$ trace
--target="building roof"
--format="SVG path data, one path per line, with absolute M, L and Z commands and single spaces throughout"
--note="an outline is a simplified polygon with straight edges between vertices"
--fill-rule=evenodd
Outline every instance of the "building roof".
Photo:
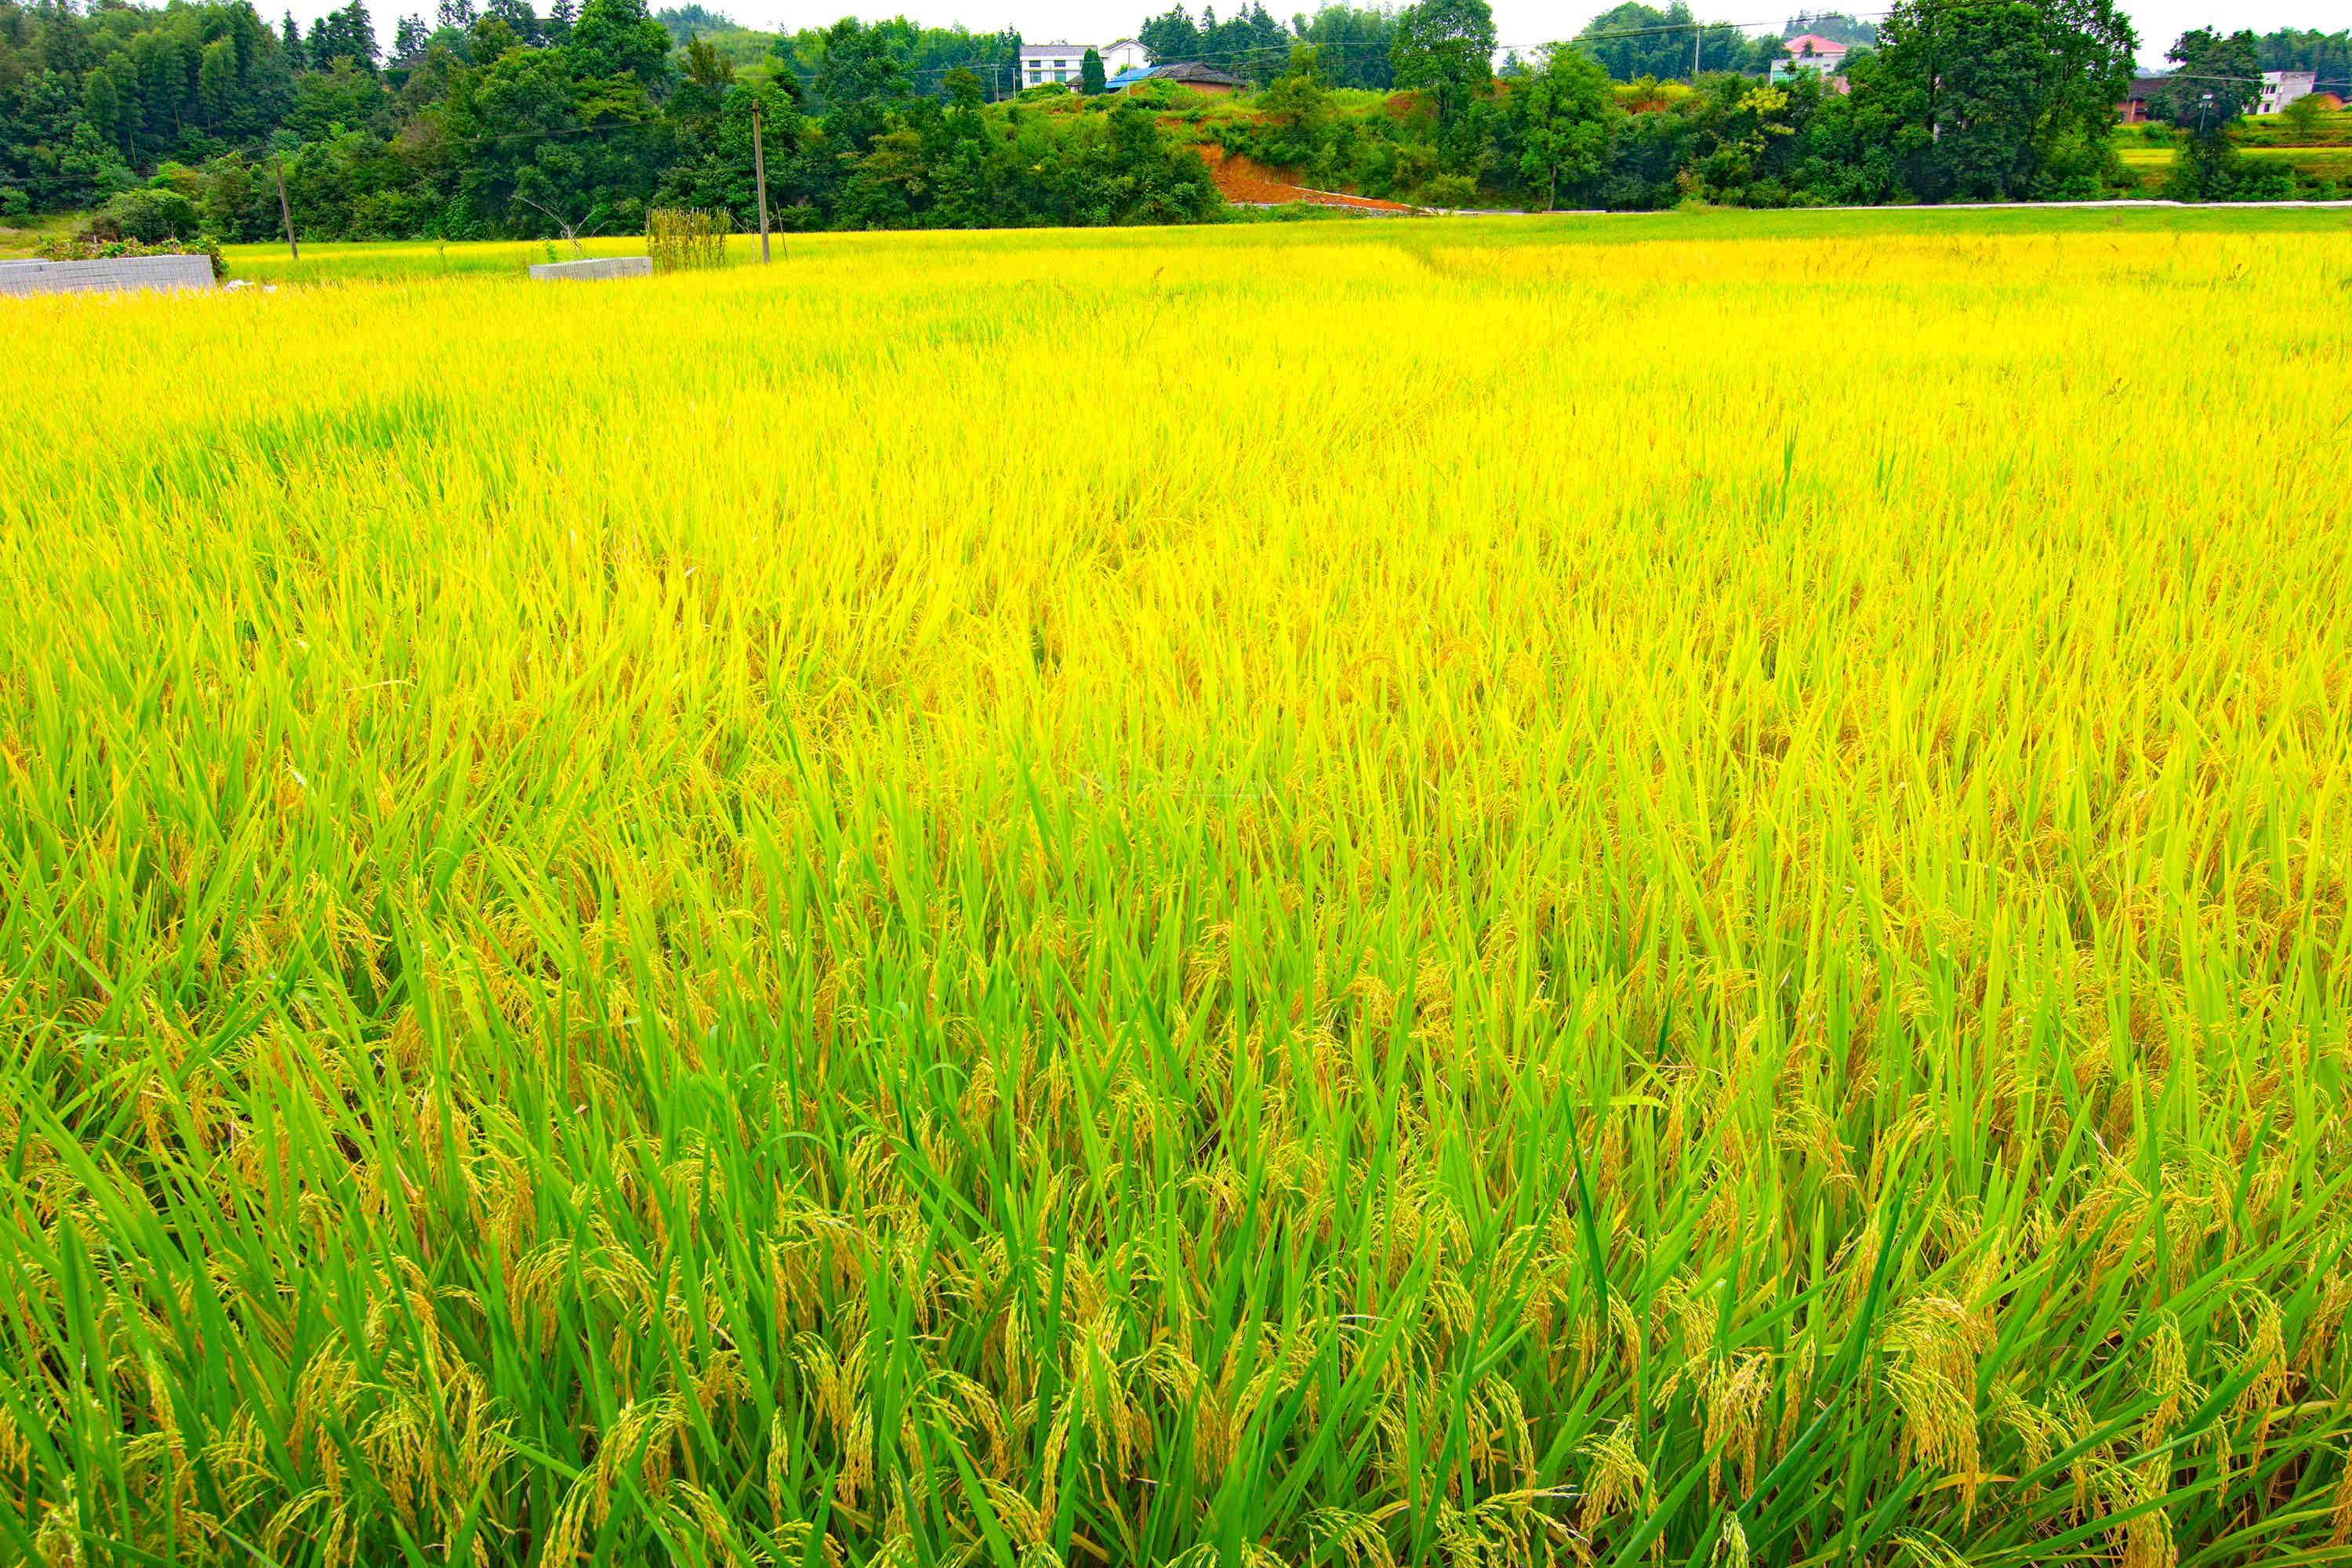
M 1133 85 L 1149 78 L 1153 74 L 1152 68 L 1146 66 L 1126 68 L 1108 79 L 1105 84 L 1107 91 Z
M 1154 79 L 1192 85 L 1223 86 L 1237 88 L 1246 85 L 1243 79 L 1196 62 L 1179 61 L 1153 68 L 1150 74 Z
M 1127 37 L 1116 40 L 1100 47 L 1106 52 L 1128 47 L 1140 47 L 1139 40 L 1130 37 Z
M 1851 46 L 1818 35 L 1808 33 L 1785 40 L 1784 46 L 1791 55 L 1842 55 L 1849 51 Z
M 2137 77 L 2132 81 L 2126 96 L 2129 100 L 2145 100 L 2160 89 L 2168 79 L 2162 75 Z
M 1032 56 L 1052 54 L 1082 55 L 1085 50 L 1095 46 L 1066 42 L 1050 42 L 1036 44 L 1024 44 L 1020 51 L 1022 58 L 1026 58 Z

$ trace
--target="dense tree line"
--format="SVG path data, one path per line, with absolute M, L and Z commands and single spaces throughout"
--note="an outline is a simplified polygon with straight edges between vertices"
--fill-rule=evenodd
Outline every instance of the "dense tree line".
M 244 0 L 179 1 L 164 9 L 0 3 L 0 215 L 101 207 L 134 238 L 201 229 L 226 240 L 263 238 L 279 226 L 274 174 L 281 168 L 298 230 L 320 237 L 475 237 L 629 232 L 657 204 L 722 208 L 739 224 L 754 221 L 751 137 L 755 107 L 763 118 L 772 216 L 783 227 L 1122 223 L 1202 218 L 1218 201 L 1200 160 L 1170 142 L 1142 106 L 1123 101 L 998 103 L 977 65 L 1017 53 L 1018 38 L 846 20 L 817 35 L 778 38 L 753 69 L 740 68 L 695 31 L 711 14 L 685 17 L 686 46 L 638 0 L 558 0 L 541 16 L 529 0 L 439 0 L 433 20 L 402 18 L 386 56 L 362 0 L 302 28 L 290 17 L 274 29 Z
M 1778 85 L 1731 70 L 1706 70 L 1693 82 L 1664 84 L 1646 72 L 1622 88 L 1611 79 L 1646 61 L 1611 48 L 1634 29 L 1561 44 L 1499 80 L 1486 67 L 1496 43 L 1486 0 L 1425 0 L 1401 15 L 1391 61 L 1399 85 L 1420 89 L 1418 116 L 1353 109 L 1324 81 L 1317 53 L 1305 48 L 1265 96 L 1262 119 L 1224 128 L 1228 149 L 1307 171 L 1310 181 L 1460 206 L 1487 202 L 1648 208 L 1691 199 L 1755 205 L 2098 196 L 2120 176 L 2108 141 L 2116 105 L 2131 81 L 2136 37 L 2110 0 L 1904 0 L 1878 29 L 1875 50 L 1857 50 L 1845 92 L 1807 72 Z M 1685 12 L 1679 45 L 1687 79 L 1691 35 Z M 1607 14 L 1623 25 L 1637 6 Z
M 0 216 L 94 209 L 127 237 L 258 239 L 277 231 L 278 173 L 299 230 L 318 237 L 525 237 L 630 232 L 654 205 L 698 205 L 752 223 L 751 123 L 763 122 L 772 218 L 782 228 L 1182 221 L 1213 215 L 1220 203 L 1185 134 L 1302 173 L 1307 183 L 1444 205 L 1658 206 L 1692 199 L 1756 205 L 2095 196 L 2121 183 L 2109 133 L 2137 42 L 2111 0 L 1906 0 L 1875 28 L 1837 14 L 1793 17 L 1789 27 L 1855 39 L 1844 88 L 1802 73 L 1782 85 L 1762 80 L 1779 43 L 1706 26 L 1693 80 L 1691 12 L 1628 3 L 1601 15 L 1580 37 L 1495 69 L 1497 41 L 1487 0 L 1424 0 L 1399 10 L 1337 4 L 1281 24 L 1256 3 L 1224 18 L 1177 5 L 1139 29 L 1155 57 L 1218 62 L 1264 85 L 1249 112 L 1205 113 L 1170 89 L 1109 100 L 1056 87 L 1010 91 L 1018 36 L 851 20 L 785 36 L 751 34 L 700 5 L 653 16 L 640 0 L 446 0 L 396 21 L 387 52 L 362 0 L 313 22 L 268 24 L 247 0 L 177 0 L 159 11 L 107 0 L 0 0 Z M 2157 106 L 2181 141 L 2173 188 L 2198 196 L 2294 194 L 2276 164 L 2253 176 L 2233 158 L 2231 128 L 2253 100 L 2252 79 L 2289 49 L 2326 68 L 2343 36 L 2191 33 L 2173 47 L 2179 81 Z
M 1261 115 L 1220 127 L 1226 150 L 1304 171 L 1305 183 L 1456 206 L 1499 204 L 1647 208 L 1690 201 L 1764 206 L 1959 201 L 2093 199 L 2138 186 L 2115 148 L 2116 109 L 2133 81 L 2137 37 L 2112 0 L 1904 0 L 1874 27 L 1839 15 L 1797 16 L 1789 27 L 1854 42 L 1843 83 L 1801 70 L 1779 84 L 1761 79 L 1778 43 L 1725 69 L 1709 55 L 1693 81 L 1689 12 L 1620 5 L 1575 38 L 1492 77 L 1484 68 L 1496 43 L 1485 0 L 1425 0 L 1398 16 L 1391 63 L 1397 84 L 1419 89 L 1414 113 L 1339 91 L 1314 50 L 1304 48 L 1260 100 Z M 2263 39 L 2196 31 L 2173 45 L 2174 79 L 2153 105 L 2179 147 L 2166 193 L 2192 200 L 2337 195 L 2280 163 L 2237 158 L 2238 125 L 2258 99 Z M 1663 34 L 1682 60 L 1671 81 L 1649 42 Z

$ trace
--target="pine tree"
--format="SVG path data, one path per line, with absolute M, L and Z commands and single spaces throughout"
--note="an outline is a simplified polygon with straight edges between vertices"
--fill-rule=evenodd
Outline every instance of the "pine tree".
M 89 75 L 84 88 L 82 109 L 83 117 L 100 137 L 111 142 L 124 145 L 128 149 L 127 140 L 122 133 L 126 128 L 121 124 L 121 100 L 110 77 L 103 70 L 94 70 Z
M 421 16 L 413 15 L 400 18 L 396 26 L 391 63 L 396 67 L 413 65 L 423 58 L 428 47 L 430 33 Z
M 527 45 L 537 45 L 542 38 L 542 27 L 530 0 L 486 0 L 484 15 L 506 22 L 521 42 Z
M 553 0 L 542 31 L 549 44 L 561 44 L 569 37 L 577 16 L 577 9 L 573 0 Z
M 373 22 L 362 0 L 351 0 L 343 12 L 343 52 L 349 54 L 359 66 L 372 72 L 378 68 L 382 59 L 381 49 Z

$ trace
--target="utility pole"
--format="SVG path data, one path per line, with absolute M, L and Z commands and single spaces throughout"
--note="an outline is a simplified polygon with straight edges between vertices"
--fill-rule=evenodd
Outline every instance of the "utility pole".
M 757 186 L 761 258 L 763 266 L 770 262 L 770 225 L 764 175 L 764 164 L 761 105 L 756 98 L 752 106 L 752 125 L 754 150 L 755 183 Z
M 273 164 L 285 236 L 292 260 L 299 262 L 299 256 L 283 176 L 281 159 L 273 156 Z
M 1700 52 L 1703 37 L 1703 26 L 1697 23 L 1694 16 L 1694 47 L 1692 75 L 1692 80 L 1695 87 L 1697 83 L 1700 72 L 1701 58 Z

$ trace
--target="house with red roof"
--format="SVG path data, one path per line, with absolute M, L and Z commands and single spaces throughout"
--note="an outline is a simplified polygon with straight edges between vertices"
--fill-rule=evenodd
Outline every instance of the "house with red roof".
M 1774 61 L 1769 71 L 1772 81 L 1784 81 L 1799 71 L 1808 71 L 1830 78 L 1842 76 L 1849 50 L 1849 45 L 1814 34 L 1807 33 L 1784 41 L 1787 58 Z

